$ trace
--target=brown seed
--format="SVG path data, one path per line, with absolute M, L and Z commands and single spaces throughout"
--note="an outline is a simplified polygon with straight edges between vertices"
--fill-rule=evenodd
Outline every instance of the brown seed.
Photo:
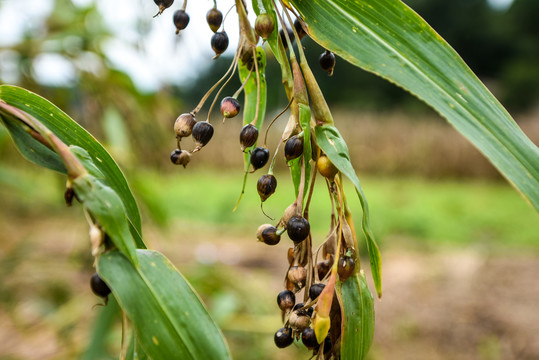
M 255 32 L 265 40 L 268 39 L 275 28 L 275 24 L 273 19 L 272 16 L 266 13 L 265 13 L 258 15 L 255 22 Z
M 305 284 L 307 274 L 307 272 L 305 268 L 301 266 L 292 266 L 288 272 L 287 276 L 290 281 L 296 285 L 300 290 Z
M 176 120 L 174 124 L 174 130 L 176 134 L 177 138 L 181 138 L 190 136 L 193 128 L 196 123 L 195 117 L 190 113 L 184 113 L 179 116 Z
M 307 315 L 304 312 L 300 313 L 296 310 L 290 314 L 289 321 L 289 323 L 292 329 L 296 331 L 301 332 L 310 326 L 311 318 Z
M 189 163 L 191 159 L 191 155 L 188 151 L 176 149 L 171 153 L 171 160 L 173 164 L 177 165 L 181 165 L 185 168 L 188 163 Z
M 206 17 L 207 22 L 210 28 L 214 33 L 217 32 L 220 27 L 222 23 L 223 18 L 223 14 L 218 9 L 214 7 L 207 12 Z
M 354 274 L 355 268 L 355 262 L 353 258 L 349 256 L 344 256 L 339 258 L 338 267 L 337 269 L 340 281 L 343 282 L 347 279 Z
M 325 277 L 328 273 L 332 265 L 332 263 L 329 259 L 324 261 L 319 261 L 317 264 L 317 270 L 320 281 L 325 278 Z
M 272 175 L 268 174 L 261 177 L 260 177 L 257 183 L 257 190 L 262 202 L 263 202 L 275 192 L 277 184 L 276 178 Z

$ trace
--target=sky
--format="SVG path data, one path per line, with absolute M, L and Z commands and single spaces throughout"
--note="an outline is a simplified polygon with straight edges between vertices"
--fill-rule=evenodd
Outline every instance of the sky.
M 109 62 L 115 67 L 129 74 L 140 91 L 151 92 L 158 90 L 164 84 L 183 85 L 191 82 L 214 61 L 227 61 L 223 59 L 211 60 L 214 54 L 210 45 L 212 33 L 205 20 L 205 13 L 213 7 L 213 0 L 189 0 L 186 11 L 191 17 L 187 28 L 176 36 L 172 18 L 173 13 L 182 6 L 183 1 L 178 0 L 160 16 L 152 19 L 149 33 L 142 39 L 136 30 L 138 17 L 146 17 L 150 20 L 157 11 L 157 7 L 152 0 L 71 0 L 75 5 L 83 7 L 93 3 L 97 4 L 107 24 L 116 37 L 103 45 Z M 2 47 L 15 44 L 21 39 L 26 29 L 35 25 L 52 11 L 53 0 L 0 0 L 0 75 L 5 82 L 16 82 L 15 71 L 10 71 L 14 65 L 12 54 L 2 51 Z M 57 85 L 68 84 L 76 80 L 76 69 L 72 63 L 58 55 L 46 53 L 38 58 L 32 66 L 36 79 L 44 85 Z M 238 40 L 238 31 L 236 11 L 232 9 L 224 25 L 231 44 L 224 54 L 232 56 Z M 512 4 L 513 0 L 488 0 L 489 5 L 498 10 L 504 11 Z M 218 7 L 224 14 L 234 5 L 234 0 L 218 0 Z M 88 53 L 83 65 L 91 68 L 96 62 Z M 251 12 L 250 16 L 253 23 L 255 17 Z
M 137 87 L 144 92 L 151 92 L 159 89 L 164 83 L 180 85 L 194 80 L 197 74 L 210 65 L 214 54 L 209 43 L 213 33 L 208 27 L 205 17 L 207 11 L 213 7 L 213 0 L 189 0 L 186 11 L 190 16 L 189 26 L 177 36 L 172 19 L 174 11 L 180 8 L 183 2 L 178 0 L 160 16 L 153 18 L 157 11 L 157 6 L 151 0 L 71 0 L 75 5 L 83 7 L 96 2 L 106 22 L 116 38 L 104 44 L 104 50 L 109 61 L 116 67 L 128 73 Z M 3 47 L 15 44 L 21 39 L 26 29 L 44 19 L 52 10 L 53 0 L 0 0 L 0 53 Z M 39 57 L 32 66 L 36 79 L 45 85 L 60 85 L 74 81 L 76 74 L 73 64 L 60 56 L 48 53 Z M 224 25 L 231 43 L 224 55 L 233 55 L 239 35 L 235 10 L 233 8 Z M 137 30 L 137 18 L 145 16 L 152 21 L 149 33 L 142 40 Z M 4 81 L 17 81 L 9 76 L 10 62 L 10 55 L 2 54 L 0 58 L 0 66 Z M 234 4 L 234 0 L 218 0 L 219 8 L 224 14 Z M 21 12 L 21 4 L 25 10 Z

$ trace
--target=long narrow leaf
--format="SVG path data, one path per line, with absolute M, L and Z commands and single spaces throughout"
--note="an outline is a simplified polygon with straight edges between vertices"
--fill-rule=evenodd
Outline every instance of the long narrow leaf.
M 539 150 L 521 130 L 503 107 L 474 74 L 455 51 L 416 13 L 399 0 L 289 0 L 307 24 L 309 35 L 322 46 L 334 52 L 353 64 L 381 76 L 413 93 L 436 110 L 481 151 L 534 207 L 539 211 Z
M 364 360 L 371 346 L 374 334 L 374 304 L 373 297 L 368 287 L 364 274 L 361 272 L 351 277 L 342 283 L 338 283 L 337 291 L 342 307 L 341 351 L 341 356 L 342 360 Z
M 153 359 L 217 359 L 221 360 L 230 358 L 229 352 L 221 332 L 213 321 L 199 298 L 189 284 L 166 258 L 157 251 L 137 250 L 141 267 L 135 268 L 121 253 L 114 251 L 101 255 L 98 262 L 98 272 L 111 288 L 113 293 L 131 321 L 136 333 L 136 337 L 146 354 Z
M 133 227 L 132 232 L 141 233 L 141 221 L 137 205 L 125 178 L 118 166 L 110 155 L 96 139 L 61 110 L 46 99 L 25 89 L 13 86 L 4 85 L 0 87 L 0 100 L 29 114 L 37 119 L 67 145 L 76 145 L 86 150 L 95 164 L 104 175 L 107 183 L 120 197 L 126 209 L 128 218 Z M 47 153 L 43 150 L 43 145 L 28 135 L 24 136 L 19 130 L 14 136 L 12 126 L 7 127 L 24 156 L 38 164 L 59 171 L 63 170 L 55 163 L 51 163 L 42 159 L 43 155 L 34 155 Z M 143 248 L 143 243 L 138 245 Z
M 364 194 L 358 178 L 351 164 L 348 148 L 339 131 L 332 125 L 315 126 L 316 139 L 320 147 L 339 171 L 349 178 L 355 186 L 363 211 L 362 222 L 362 228 L 365 235 L 366 241 L 374 283 L 378 296 L 381 297 L 382 293 L 381 257 L 380 252 L 373 233 L 370 228 L 370 215 L 367 200 Z
M 121 200 L 117 194 L 113 189 L 102 183 L 99 179 L 88 173 L 73 180 L 73 188 L 77 197 L 96 219 L 116 246 L 129 258 L 132 263 L 138 266 L 138 258 L 136 255 L 136 245 L 135 240 L 132 236 L 129 227 L 129 223 L 126 214 L 125 208 Z

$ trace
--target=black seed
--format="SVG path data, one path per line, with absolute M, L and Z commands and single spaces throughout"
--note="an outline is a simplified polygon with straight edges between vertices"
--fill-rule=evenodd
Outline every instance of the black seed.
M 320 55 L 319 60 L 320 65 L 323 70 L 331 74 L 332 74 L 335 66 L 336 60 L 335 56 L 331 51 L 327 50 L 322 54 Z
M 200 121 L 193 126 L 192 135 L 198 148 L 205 146 L 211 139 L 213 135 L 214 131 L 213 126 L 208 122 L 204 121 Z
M 300 39 L 300 40 L 307 35 L 300 22 L 299 19 L 297 19 L 294 21 L 294 25 L 296 32 L 297 32 Z
M 221 54 L 227 49 L 229 42 L 228 36 L 227 36 L 226 32 L 217 32 L 212 36 L 211 40 L 211 44 L 212 48 L 216 54 L 216 55 L 220 55 Z
M 298 311 L 298 314 L 306 315 L 310 317 L 311 317 L 314 311 L 314 309 L 312 306 L 307 309 L 299 310 L 300 309 L 304 307 L 304 303 L 297 303 L 292 310 L 294 311 Z
M 323 349 L 324 354 L 328 354 L 331 351 L 332 347 L 331 339 L 329 335 L 328 333 L 328 335 L 324 340 L 324 351 Z
M 280 241 L 280 236 L 276 234 L 277 229 L 274 227 L 269 227 L 271 228 L 266 228 L 262 233 L 262 238 L 265 244 L 270 245 L 275 245 L 279 243 Z
M 173 17 L 173 21 L 176 28 L 176 34 L 180 33 L 179 32 L 187 27 L 190 19 L 188 14 L 183 10 L 178 10 L 174 13 Z
M 257 128 L 254 125 L 250 124 L 246 124 L 242 129 L 240 133 L 240 142 L 242 151 L 243 151 L 247 148 L 253 146 L 256 142 L 258 138 L 259 133 Z
M 349 256 L 344 256 L 339 258 L 338 267 L 337 269 L 340 281 L 343 282 L 353 274 L 355 270 L 355 262 L 353 258 Z
M 262 168 L 268 162 L 269 158 L 269 150 L 266 148 L 260 147 L 256 147 L 252 152 L 250 158 L 250 162 L 255 170 Z
M 290 239 L 296 244 L 301 242 L 306 239 L 309 234 L 310 230 L 310 225 L 308 221 L 304 218 L 300 216 L 293 216 L 289 221 L 287 225 L 287 233 Z
M 285 145 L 285 154 L 286 160 L 287 162 L 294 159 L 299 157 L 303 152 L 304 143 L 303 138 L 301 138 L 296 135 L 288 139 Z
M 308 348 L 314 348 L 319 345 L 318 344 L 315 334 L 314 329 L 310 328 L 307 328 L 303 330 L 302 335 L 302 341 L 304 345 Z
M 295 295 L 292 291 L 288 290 L 283 290 L 285 291 L 280 292 L 277 297 L 277 303 L 280 309 L 284 311 L 289 310 L 293 308 L 295 304 Z
M 282 28 L 279 32 L 280 37 L 282 42 L 285 49 L 286 50 L 288 50 L 288 44 L 283 30 Z M 293 31 L 291 29 L 287 28 L 289 38 L 292 44 L 294 44 L 294 39 L 295 39 Z
M 106 297 L 111 293 L 111 291 L 107 284 L 101 279 L 97 273 L 95 273 L 91 278 L 90 282 L 91 288 L 91 289 L 95 295 L 105 298 Z
M 258 240 L 263 242 L 268 245 L 275 245 L 280 242 L 280 235 L 277 234 L 277 228 L 270 224 L 264 224 L 259 227 L 257 231 L 257 238 Z
M 268 174 L 261 177 L 260 177 L 257 183 L 257 190 L 262 202 L 263 202 L 270 196 L 275 192 L 277 184 L 276 178 L 272 175 Z
M 159 11 L 158 12 L 154 17 L 161 14 L 165 9 L 169 7 L 173 4 L 174 0 L 154 0 L 154 3 L 159 7 Z
M 269 37 L 274 30 L 275 26 L 274 20 L 273 20 L 272 16 L 266 13 L 265 13 L 258 15 L 255 22 L 255 32 L 265 40 Z
M 293 343 L 292 330 L 289 328 L 281 328 L 275 333 L 274 337 L 274 341 L 277 347 L 280 348 L 284 348 L 292 344 Z
M 317 263 L 317 270 L 319 279 L 322 280 L 326 276 L 329 271 L 331 267 L 332 263 L 330 260 L 324 260 L 326 261 L 321 261 Z
M 221 101 L 220 110 L 222 114 L 225 118 L 232 118 L 236 116 L 239 112 L 241 107 L 239 103 L 236 98 L 230 97 L 226 97 Z
M 75 198 L 75 194 L 74 189 L 70 186 L 66 188 L 64 195 L 65 202 L 67 206 L 72 206 L 73 199 Z
M 317 284 L 313 284 L 309 289 L 309 296 L 311 300 L 315 300 L 321 293 L 325 287 L 325 285 L 321 283 L 315 283 Z
M 220 27 L 222 23 L 223 18 L 223 14 L 217 9 L 214 7 L 207 12 L 206 17 L 207 22 L 211 30 L 215 33 Z

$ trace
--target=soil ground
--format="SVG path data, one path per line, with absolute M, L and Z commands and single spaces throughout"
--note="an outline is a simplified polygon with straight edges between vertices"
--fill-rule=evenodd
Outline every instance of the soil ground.
M 370 359 L 437 359 L 524 360 L 539 359 L 539 278 L 539 254 L 528 251 L 496 253 L 474 248 L 457 249 L 453 248 L 437 249 L 428 252 L 387 246 L 383 249 L 384 289 L 383 299 L 376 302 L 376 332 Z M 18 215 L 2 212 L 0 223 L 0 359 L 76 359 L 87 344 L 92 320 L 100 309 L 94 305 L 99 302 L 90 292 L 88 282 L 92 270 L 85 226 L 77 209 L 68 215 L 26 219 Z M 220 229 L 191 229 L 188 224 L 176 224 L 166 232 L 149 227 L 145 237 L 155 239 L 150 246 L 164 252 L 187 276 L 201 293 L 212 312 L 216 313 L 228 339 L 235 359 L 305 359 L 309 356 L 302 348 L 278 350 L 271 345 L 273 334 L 280 321 L 273 297 L 281 289 L 285 263 L 286 243 L 270 248 L 256 242 L 251 235 L 224 232 Z M 231 292 L 208 290 L 219 273 L 229 276 Z M 223 307 L 223 298 L 241 299 L 243 290 L 251 294 L 246 301 L 255 302 L 259 305 Z M 252 343 L 244 346 L 241 339 L 251 332 Z M 385 244 L 402 243 L 401 239 L 389 239 Z M 116 336 L 111 342 L 117 348 L 120 339 Z M 201 267 L 210 272 L 201 275 Z

